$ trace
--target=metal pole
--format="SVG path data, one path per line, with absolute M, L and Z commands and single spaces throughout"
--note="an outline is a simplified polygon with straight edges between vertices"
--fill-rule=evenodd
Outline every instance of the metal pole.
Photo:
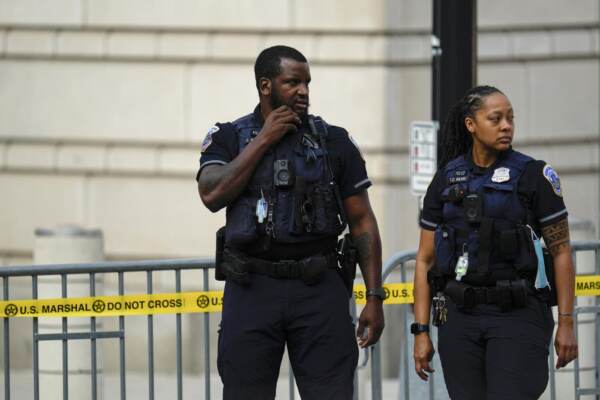
M 9 318 L 5 316 L 4 321 L 4 335 L 3 339 L 4 349 L 4 386 L 5 400 L 10 400 L 10 356 L 9 333 Z M 3 292 L 4 301 L 8 301 L 9 297 L 9 278 L 4 276 L 3 281 Z
M 356 327 L 357 321 L 357 313 L 356 300 L 353 292 L 352 291 L 352 295 L 349 302 L 350 311 L 352 318 L 353 321 Z M 358 400 L 359 385 L 358 376 L 358 368 L 355 368 L 354 375 L 353 400 Z
M 600 348 L 599 350 L 600 342 L 600 320 L 599 315 L 597 312 L 595 315 L 595 365 L 595 387 L 600 389 L 600 379 L 599 375 L 600 361 Z M 596 275 L 600 274 L 600 251 L 597 249 L 594 250 L 595 256 L 595 273 Z M 600 305 L 600 298 L 595 296 L 595 305 L 598 306 Z M 600 396 L 596 395 L 596 400 L 597 400 Z
M 176 316 L 176 347 L 177 389 L 177 399 L 182 400 L 183 383 L 182 382 L 182 324 L 181 315 L 179 312 Z M 181 272 L 178 268 L 175 272 L 176 276 L 176 292 L 181 294 Z
M 36 316 L 33 320 L 33 372 L 34 386 L 34 400 L 39 400 L 39 343 L 38 339 L 39 327 L 38 319 Z M 33 299 L 38 299 L 38 279 L 37 275 L 32 275 L 32 295 Z
M 126 400 L 126 390 L 125 367 L 125 325 L 124 316 L 120 316 L 119 319 L 120 341 L 119 345 L 120 345 L 119 353 L 120 351 L 120 396 L 121 400 Z M 124 295 L 124 273 L 119 271 L 118 275 L 119 295 Z
M 408 322 L 408 305 L 402 305 L 402 318 L 403 336 L 401 340 L 402 344 L 401 345 L 403 349 L 403 372 L 405 388 L 404 390 L 405 396 L 405 400 L 409 400 L 410 396 L 409 379 L 409 370 L 408 347 L 408 339 L 409 335 Z M 401 282 L 406 282 L 405 264 L 403 261 L 400 265 Z
M 68 386 L 68 351 L 67 328 L 67 318 L 63 316 L 62 321 L 62 328 L 63 338 L 62 343 L 63 363 L 63 369 L 62 373 L 63 377 L 63 399 L 68 400 L 69 395 Z M 67 297 L 67 274 L 61 274 L 61 283 L 62 299 Z
M 91 336 L 91 380 L 92 400 L 97 400 L 97 344 L 95 336 L 96 330 L 96 318 L 91 316 L 91 327 L 90 327 L 92 335 Z M 96 295 L 95 273 L 90 273 L 89 277 L 90 289 L 90 296 L 93 297 Z
M 154 400 L 154 363 L 153 340 L 153 316 L 149 314 L 147 318 L 148 324 L 148 368 L 149 390 L 149 399 Z M 148 269 L 147 274 L 147 294 L 153 294 L 152 271 Z
M 432 119 L 439 122 L 441 128 L 451 106 L 463 96 L 465 92 L 476 83 L 476 56 L 477 52 L 476 27 L 476 0 L 455 0 L 451 1 L 439 0 L 433 0 L 432 68 Z M 440 154 L 441 146 L 438 146 L 438 163 L 441 159 Z M 441 138 L 438 132 L 438 143 L 442 143 Z
M 210 326 L 209 313 L 204 313 L 203 317 L 204 319 L 204 364 L 205 386 L 205 400 L 210 400 L 210 392 L 211 394 L 210 385 L 210 345 L 209 341 L 210 333 Z M 209 288 L 209 278 L 208 269 L 205 268 L 203 271 L 203 290 L 208 292 Z
M 381 354 L 380 341 L 371 346 L 371 368 L 372 390 L 372 400 L 382 400 L 382 388 L 381 361 Z

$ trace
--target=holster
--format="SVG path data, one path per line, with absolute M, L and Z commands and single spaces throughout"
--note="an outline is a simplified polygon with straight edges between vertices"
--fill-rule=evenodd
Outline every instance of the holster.
M 222 271 L 227 280 L 230 280 L 241 285 L 245 286 L 250 283 L 249 266 L 248 262 L 233 252 L 226 248 L 223 253 Z
M 350 234 L 346 234 L 338 243 L 338 261 L 340 265 L 340 273 L 350 296 L 352 296 L 354 280 L 356 276 L 356 272 L 358 261 L 358 250 L 353 242 Z
M 217 230 L 216 235 L 216 241 L 215 264 L 215 279 L 218 281 L 223 281 L 227 278 L 223 272 L 223 254 L 225 246 L 225 226 L 224 226 Z

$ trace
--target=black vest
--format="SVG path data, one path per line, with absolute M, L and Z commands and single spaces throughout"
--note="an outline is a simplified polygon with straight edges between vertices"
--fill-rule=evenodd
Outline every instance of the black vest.
M 337 237 L 345 228 L 336 197 L 336 189 L 325 151 L 321 145 L 326 139 L 326 131 L 317 133 L 319 137 L 310 134 L 306 140 L 307 129 L 302 126 L 298 133 L 285 135 L 281 141 L 267 151 L 257 166 L 245 190 L 226 210 L 226 243 L 237 246 L 250 243 L 261 237 L 267 237 L 279 243 L 301 243 L 332 236 Z M 239 153 L 243 150 L 260 131 L 262 125 L 253 112 L 233 122 L 238 138 Z M 257 215 L 257 204 L 262 198 L 267 205 L 265 219 L 260 223 Z
M 434 271 L 439 275 L 454 277 L 457 260 L 461 255 L 468 254 L 468 273 L 462 280 L 468 283 L 480 285 L 492 284 L 497 280 L 536 276 L 537 261 L 531 237 L 531 230 L 527 225 L 530 219 L 530 215 L 518 193 L 518 184 L 526 165 L 533 158 L 510 149 L 494 166 L 482 173 L 475 173 L 476 167 L 463 156 L 450 161 L 444 169 L 446 186 L 442 193 L 443 207 L 443 223 L 438 226 L 435 232 L 435 251 L 436 261 Z

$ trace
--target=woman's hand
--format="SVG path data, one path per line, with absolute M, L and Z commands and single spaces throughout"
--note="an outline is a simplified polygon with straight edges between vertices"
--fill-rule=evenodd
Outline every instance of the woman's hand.
M 578 347 L 574 332 L 573 320 L 572 316 L 559 316 L 559 322 L 555 338 L 554 345 L 557 356 L 556 369 L 559 369 L 566 366 L 571 361 L 578 357 Z
M 430 364 L 431 361 L 435 352 L 430 338 L 428 333 L 424 332 L 415 335 L 414 350 L 413 356 L 415 363 L 415 370 L 417 374 L 422 380 L 427 381 L 428 379 L 428 373 L 433 373 L 434 371 Z

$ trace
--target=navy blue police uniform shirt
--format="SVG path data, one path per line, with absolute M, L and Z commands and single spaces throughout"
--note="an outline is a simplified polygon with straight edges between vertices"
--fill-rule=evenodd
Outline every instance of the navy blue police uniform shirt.
M 361 193 L 372 185 L 366 170 L 365 162 L 356 143 L 345 129 L 332 125 L 328 125 L 327 149 L 342 199 Z M 198 179 L 203 168 L 210 165 L 225 165 L 234 159 L 239 154 L 239 144 L 236 131 L 232 123 L 218 123 L 210 129 L 202 145 L 199 170 L 196 177 Z M 251 254 L 265 258 L 273 259 L 290 258 L 301 258 L 334 248 L 337 241 L 335 237 L 328 240 L 318 239 L 307 244 L 281 245 L 274 243 L 268 254 Z M 255 117 L 263 124 L 263 119 L 258 106 L 254 110 Z M 253 246 L 249 245 L 245 247 L 246 252 L 252 253 Z
M 527 164 L 519 181 L 517 189 L 520 197 L 526 202 L 526 207 L 533 212 L 538 224 L 536 231 L 567 217 L 568 213 L 563 198 L 563 193 L 558 176 L 551 166 L 541 160 L 535 160 Z M 446 177 L 441 168 L 435 175 L 428 189 L 423 202 L 423 208 L 419 221 L 420 227 L 427 230 L 435 230 L 437 226 L 443 222 L 442 208 L 443 210 L 442 191 L 447 186 Z M 485 169 L 476 166 L 475 168 Z

